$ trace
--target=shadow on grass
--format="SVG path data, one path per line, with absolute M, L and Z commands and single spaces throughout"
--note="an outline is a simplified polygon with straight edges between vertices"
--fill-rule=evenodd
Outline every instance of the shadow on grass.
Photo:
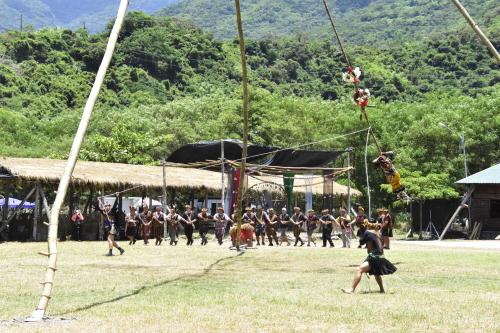
M 225 261 L 239 257 L 246 252 L 241 252 L 234 256 L 221 258 L 211 264 L 200 273 L 182 275 L 175 278 L 165 280 L 152 285 L 142 286 L 138 288 L 123 295 L 118 296 L 107 300 L 98 301 L 85 306 L 63 312 L 55 315 L 66 315 L 72 313 L 84 311 L 95 307 L 116 302 L 121 300 L 127 298 L 137 295 L 145 291 L 163 286 L 172 283 L 185 279 L 195 278 L 198 279 L 204 277 L 212 271 L 214 267 L 220 264 Z
M 350 268 L 354 268 L 359 267 L 359 264 L 354 264 L 345 266 L 344 267 Z M 405 263 L 403 262 L 394 262 L 393 265 L 397 266 Z

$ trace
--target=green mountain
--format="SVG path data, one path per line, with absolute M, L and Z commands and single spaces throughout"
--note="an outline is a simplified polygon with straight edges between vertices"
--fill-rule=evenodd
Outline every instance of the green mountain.
M 73 29 L 81 27 L 85 24 L 90 33 L 102 31 L 105 27 L 108 21 L 115 16 L 119 5 L 120 0 L 99 0 L 101 1 L 90 0 L 0 0 L 0 30 L 16 29 L 20 29 L 21 14 L 23 17 L 23 22 L 24 26 L 30 25 L 37 29 L 45 27 L 51 27 L 60 26 Z M 133 0 L 129 6 L 129 10 L 140 10 L 151 13 L 155 12 L 164 7 L 181 0 Z
M 400 40 L 409 41 L 426 37 L 433 33 L 453 30 L 466 29 L 466 23 L 449 0 L 342 0 L 338 1 L 329 1 L 342 36 L 349 42 L 365 44 L 390 40 Z M 261 38 L 274 35 L 283 36 L 298 33 L 316 36 L 332 36 L 331 28 L 321 0 L 260 0 L 258 1 L 242 1 L 242 13 L 246 34 L 252 38 Z M 230 39 L 236 35 L 233 1 L 221 0 L 191 0 L 168 6 L 157 14 L 185 18 L 193 21 L 199 26 L 213 33 L 217 38 Z M 500 30 L 500 7 L 497 0 L 467 0 L 463 2 L 481 26 L 486 26 L 490 30 Z

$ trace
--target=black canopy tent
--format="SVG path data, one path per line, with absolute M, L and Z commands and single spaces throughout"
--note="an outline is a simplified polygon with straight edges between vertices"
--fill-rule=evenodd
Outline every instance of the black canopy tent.
M 326 167 L 330 163 L 336 160 L 345 150 L 319 151 L 307 150 L 285 149 L 252 144 L 248 146 L 248 153 L 247 162 L 261 165 L 279 167 L 318 168 Z M 176 150 L 168 157 L 167 162 L 171 163 L 186 164 L 200 163 L 214 161 L 220 161 L 222 154 L 221 144 L 224 148 L 224 160 L 237 161 L 241 160 L 242 154 L 242 142 L 238 140 L 223 140 L 221 141 L 203 141 L 198 143 L 186 145 Z

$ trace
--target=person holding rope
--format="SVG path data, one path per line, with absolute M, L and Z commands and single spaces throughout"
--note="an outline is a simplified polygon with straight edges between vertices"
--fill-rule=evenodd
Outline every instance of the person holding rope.
M 209 213 L 208 215 L 208 208 L 202 208 L 200 213 L 198 214 L 199 226 L 199 233 L 201 240 L 201 245 L 207 245 L 208 241 L 208 237 L 207 236 L 209 229 L 210 223 L 213 218 Z
M 129 240 L 129 245 L 134 245 L 136 242 L 135 235 L 136 237 L 137 225 L 137 218 L 136 209 L 132 204 L 129 208 L 129 213 L 126 215 L 125 220 L 125 233 Z
M 170 245 L 177 245 L 178 242 L 177 237 L 177 230 L 181 222 L 187 223 L 187 221 L 181 216 L 176 212 L 176 208 L 171 208 L 169 213 L 166 218 L 169 236 L 170 238 Z
M 334 247 L 334 244 L 332 240 L 333 223 L 337 223 L 333 216 L 329 213 L 329 209 L 325 209 L 322 211 L 322 215 L 319 221 L 322 225 L 322 238 L 323 244 L 322 248 L 327 246 L 327 242 L 329 243 L 330 247 Z
M 215 235 L 217 239 L 219 245 L 223 245 L 223 239 L 227 225 L 228 225 L 229 222 L 230 224 L 234 223 L 224 211 L 224 207 L 218 207 L 217 210 L 217 215 L 216 213 L 214 217 L 215 223 Z
M 295 238 L 295 242 L 294 246 L 298 246 L 297 245 L 300 240 L 302 247 L 305 243 L 301 238 L 300 235 L 302 231 L 302 228 L 303 224 L 307 219 L 301 211 L 302 210 L 298 207 L 294 207 L 293 209 L 295 213 L 291 216 L 290 221 L 293 225 L 293 233 Z
M 151 230 L 153 223 L 153 214 L 149 209 L 149 207 L 145 202 L 143 206 L 143 211 L 139 216 L 141 223 L 141 236 L 143 240 L 144 245 L 148 245 L 149 243 L 149 239 Z
M 393 237 L 393 221 L 388 209 L 384 208 L 382 208 L 383 218 L 382 216 L 381 225 L 381 234 L 383 238 L 383 243 L 384 249 L 390 250 L 390 237 Z
M 109 249 L 107 256 L 113 256 L 113 248 L 116 247 L 119 251 L 121 256 L 126 251 L 120 247 L 115 240 L 115 236 L 117 235 L 117 231 L 115 226 L 115 222 L 116 216 L 118 212 L 118 192 L 116 195 L 115 201 L 113 206 L 108 202 L 104 203 L 101 207 L 102 200 L 96 205 L 95 206 L 96 210 L 100 212 L 104 219 L 104 229 L 107 236 L 107 241 Z
M 273 208 L 269 208 L 268 220 L 266 224 L 266 234 L 268 238 L 269 244 L 269 246 L 273 246 L 273 239 L 275 242 L 277 247 L 278 245 L 278 239 L 276 231 L 276 229 L 279 224 L 278 216 L 276 214 Z
M 336 220 L 337 224 L 340 226 L 341 230 L 341 236 L 343 243 L 343 248 L 350 248 L 351 244 L 352 234 L 351 217 L 347 214 L 346 213 L 346 209 L 342 207 L 339 210 L 339 214 L 340 214 Z
M 185 245 L 189 246 L 193 245 L 193 240 L 194 224 L 196 221 L 196 216 L 192 209 L 193 208 L 189 205 L 185 205 L 185 211 L 182 216 L 182 218 L 186 221 L 187 221 L 184 226 L 184 230 L 187 240 L 187 244 Z
M 367 248 L 368 256 L 362 264 L 357 269 L 352 284 L 351 288 L 342 289 L 343 293 L 353 294 L 362 277 L 362 273 L 367 273 L 370 275 L 374 275 L 381 293 L 385 292 L 382 279 L 382 275 L 389 275 L 394 273 L 398 270 L 390 261 L 385 258 L 383 250 L 383 243 L 380 231 L 381 226 L 379 224 L 375 230 L 364 230 L 360 240 L 360 244 L 366 244 Z
M 287 242 L 287 246 L 290 246 L 290 242 L 287 235 L 287 226 L 290 220 L 290 216 L 287 214 L 287 210 L 284 206 L 281 213 L 278 217 L 279 225 L 279 231 L 280 235 L 279 240 L 279 245 L 281 246 L 283 242 Z
M 310 243 L 312 242 L 316 248 L 316 246 L 315 239 L 313 235 L 319 221 L 319 219 L 312 208 L 308 211 L 308 215 L 306 220 L 307 240 L 307 246 L 310 247 Z
M 257 246 L 261 246 L 259 245 L 265 246 L 266 225 L 269 223 L 269 218 L 267 214 L 263 209 L 262 206 L 258 205 L 256 210 L 255 217 L 255 234 L 257 242 Z
M 163 211 L 162 210 L 161 206 L 156 206 L 156 209 L 152 216 L 152 228 L 156 246 L 160 246 L 162 242 L 163 238 L 164 231 L 165 215 Z M 148 237 L 149 239 L 149 235 L 148 233 Z

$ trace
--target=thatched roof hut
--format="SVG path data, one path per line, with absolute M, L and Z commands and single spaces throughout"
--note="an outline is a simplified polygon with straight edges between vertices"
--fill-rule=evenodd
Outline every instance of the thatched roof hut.
M 163 168 L 159 166 L 131 165 L 127 164 L 78 161 L 73 174 L 72 183 L 75 187 L 118 190 L 140 186 L 146 189 L 161 191 L 163 183 Z M 17 183 L 30 182 L 52 183 L 56 185 L 62 175 L 66 164 L 65 160 L 30 158 L 20 158 L 0 157 L 0 180 L 10 180 Z M 210 192 L 221 192 L 221 173 L 191 168 L 184 168 L 172 166 L 166 166 L 167 187 L 180 190 L 206 190 Z M 300 178 L 295 181 L 295 192 L 306 192 L 305 179 Z M 315 194 L 323 194 L 323 185 L 316 178 L 311 190 Z M 334 182 L 334 194 L 347 194 L 347 187 Z M 278 176 L 267 176 L 263 179 L 283 185 L 283 179 Z M 260 180 L 249 178 L 249 186 L 257 184 Z M 362 194 L 358 191 L 351 188 L 351 195 L 358 196 Z

